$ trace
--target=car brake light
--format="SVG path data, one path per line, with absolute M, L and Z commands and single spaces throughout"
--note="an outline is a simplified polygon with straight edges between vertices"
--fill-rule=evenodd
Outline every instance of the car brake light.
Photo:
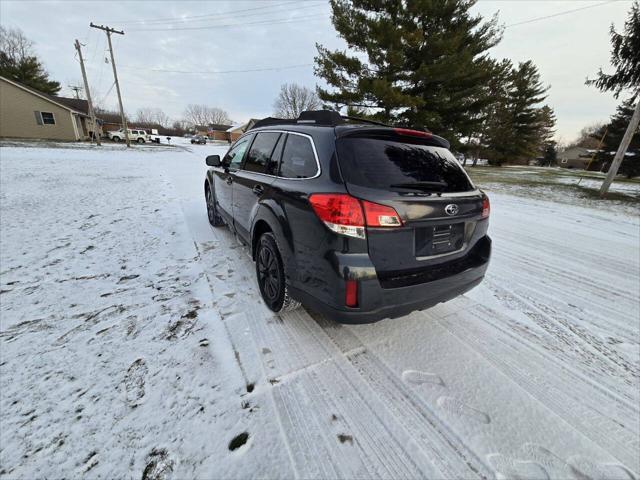
M 394 208 L 386 206 L 363 200 L 362 203 L 364 210 L 366 225 L 373 227 L 397 227 L 402 225 L 401 219 Z
M 422 131 L 404 128 L 394 128 L 394 132 L 400 135 L 405 135 L 419 137 L 424 137 L 429 138 L 433 135 L 429 132 Z
M 316 214 L 325 224 L 328 228 L 337 233 L 357 238 L 365 238 L 365 222 L 362 207 L 359 200 L 347 194 L 340 194 L 332 193 L 326 194 L 322 193 L 320 194 L 313 194 L 309 197 L 309 201 Z
M 481 217 L 484 218 L 488 218 L 490 214 L 490 202 L 488 197 L 484 195 L 482 205 L 482 212 Z
M 353 279 L 347 279 L 345 283 L 345 305 L 349 307 L 357 307 L 358 305 L 357 293 L 358 287 L 357 281 Z
M 371 227 L 401 227 L 402 222 L 397 212 L 391 207 L 363 200 L 361 201 L 347 194 L 323 194 L 311 194 L 309 200 L 317 216 L 334 232 L 357 238 L 366 238 L 365 225 Z

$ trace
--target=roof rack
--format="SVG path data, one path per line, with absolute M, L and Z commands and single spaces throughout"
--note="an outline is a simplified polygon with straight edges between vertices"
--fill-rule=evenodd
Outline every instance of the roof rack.
M 267 126 L 284 125 L 305 125 L 328 126 L 336 126 L 346 124 L 345 120 L 350 120 L 356 122 L 371 124 L 383 127 L 394 128 L 393 126 L 380 122 L 359 117 L 343 116 L 338 112 L 330 110 L 316 110 L 312 111 L 302 111 L 297 119 L 281 119 L 272 117 L 268 117 L 258 121 L 248 130 Z M 428 132 L 425 128 L 424 130 Z

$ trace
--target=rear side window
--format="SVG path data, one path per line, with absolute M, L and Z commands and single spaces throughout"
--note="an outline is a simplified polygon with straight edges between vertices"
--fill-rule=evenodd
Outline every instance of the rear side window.
M 400 185 L 409 187 L 413 183 L 422 183 L 422 188 L 439 192 L 461 192 L 473 190 L 473 186 L 462 168 L 448 149 L 441 147 L 404 143 L 384 138 L 344 138 L 337 141 L 337 148 L 341 170 L 346 182 L 365 187 L 383 189 L 401 189 Z
M 263 133 L 258 133 L 247 155 L 243 169 L 249 171 L 260 173 L 268 173 L 268 169 L 272 153 L 281 134 L 273 132 L 265 132 Z
M 311 141 L 308 137 L 293 134 L 289 134 L 284 147 L 280 164 L 279 175 L 285 178 L 308 178 L 313 177 L 318 173 L 318 168 Z

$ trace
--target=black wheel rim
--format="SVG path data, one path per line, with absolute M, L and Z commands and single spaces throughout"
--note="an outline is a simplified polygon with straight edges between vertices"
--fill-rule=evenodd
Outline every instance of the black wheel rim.
M 213 224 L 215 219 L 215 206 L 212 193 L 210 189 L 207 193 L 207 210 L 209 222 Z
M 265 300 L 270 306 L 274 306 L 280 296 L 282 287 L 279 269 L 275 253 L 271 249 L 268 245 L 262 244 L 259 251 L 257 260 L 258 278 L 261 291 Z

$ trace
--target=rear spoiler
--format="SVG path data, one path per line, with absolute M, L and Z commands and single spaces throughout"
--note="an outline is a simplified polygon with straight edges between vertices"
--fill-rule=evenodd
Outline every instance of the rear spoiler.
M 443 138 L 430 132 L 403 128 L 383 127 L 373 127 L 363 126 L 356 128 L 336 128 L 336 138 L 354 137 L 367 138 L 387 138 L 391 137 L 395 139 L 404 141 L 408 143 L 422 144 L 446 148 L 450 149 L 450 142 Z

